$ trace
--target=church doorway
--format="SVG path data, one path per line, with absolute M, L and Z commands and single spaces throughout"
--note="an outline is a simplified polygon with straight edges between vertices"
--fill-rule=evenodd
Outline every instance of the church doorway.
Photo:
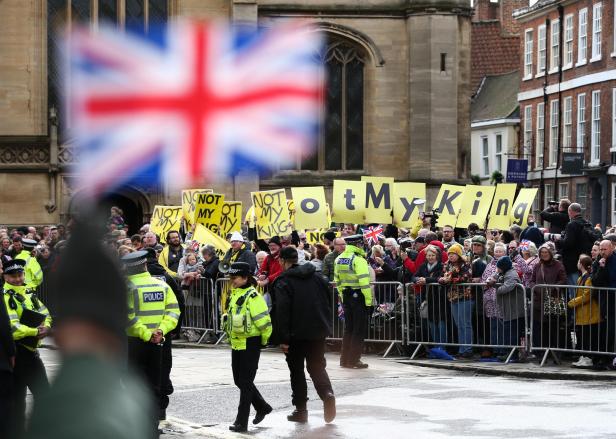
M 143 224 L 143 218 L 144 214 L 142 206 L 141 206 L 130 198 L 121 194 L 113 193 L 104 198 L 101 203 L 107 212 L 109 212 L 111 207 L 114 206 L 122 210 L 125 224 L 129 226 L 128 234 L 131 235 L 137 233 Z

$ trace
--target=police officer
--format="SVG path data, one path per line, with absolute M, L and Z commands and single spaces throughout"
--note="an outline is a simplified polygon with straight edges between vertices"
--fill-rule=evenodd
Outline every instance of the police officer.
M 26 261 L 17 258 L 4 268 L 4 278 L 3 297 L 10 321 L 11 329 L 16 346 L 15 364 L 13 374 L 13 403 L 15 427 L 17 435 L 24 429 L 26 402 L 26 389 L 30 389 L 35 399 L 37 398 L 49 388 L 45 367 L 37 351 L 42 339 L 49 335 L 52 321 L 48 310 L 45 306 L 25 285 L 25 275 Z M 35 325 L 33 319 L 40 319 L 39 323 Z
M 25 286 L 32 290 L 36 289 L 43 281 L 43 272 L 41 267 L 33 253 L 37 243 L 35 240 L 24 238 L 21 240 L 23 249 L 20 253 L 16 255 L 14 259 L 23 260 L 25 261 Z
M 180 316 L 179 306 L 175 295 L 169 286 L 164 282 L 155 278 L 148 273 L 146 264 L 148 252 L 143 251 L 126 254 L 122 259 L 128 278 L 128 349 L 129 361 L 135 369 L 144 378 L 152 393 L 159 410 L 165 410 L 165 397 L 161 391 L 163 345 L 165 342 L 165 336 L 176 327 Z M 158 426 L 158 418 L 152 421 Z
M 343 341 L 340 362 L 341 367 L 360 369 L 369 367 L 368 365 L 360 361 L 365 336 L 367 331 L 368 315 L 368 309 L 372 304 L 372 299 L 369 270 L 364 251 L 361 247 L 363 243 L 363 235 L 353 235 L 345 237 L 346 249 L 339 255 L 334 264 L 334 280 L 342 300 L 345 320 Z
M 232 350 L 232 367 L 234 382 L 240 390 L 240 399 L 236 419 L 229 429 L 235 432 L 246 432 L 251 405 L 255 408 L 256 414 L 252 424 L 258 424 L 272 411 L 272 407 L 264 400 L 254 383 L 260 356 L 260 349 L 266 345 L 272 332 L 272 326 L 266 302 L 255 288 L 256 282 L 252 275 L 253 271 L 250 265 L 244 262 L 234 262 L 228 272 L 232 289 L 231 294 L 227 300 L 227 313 L 223 317 L 224 328 L 229 338 Z

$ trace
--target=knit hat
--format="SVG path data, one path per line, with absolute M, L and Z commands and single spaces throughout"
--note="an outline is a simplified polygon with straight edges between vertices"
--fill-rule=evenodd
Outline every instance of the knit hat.
M 447 251 L 447 253 L 454 253 L 458 255 L 461 259 L 463 256 L 463 247 L 458 244 L 453 244 Z
M 496 264 L 497 268 L 501 270 L 502 272 L 506 272 L 510 270 L 511 269 L 513 265 L 511 259 L 507 256 L 501 256 L 503 257 L 499 258 Z
M 244 238 L 243 238 L 242 234 L 236 231 L 237 232 L 233 232 L 229 240 L 231 242 L 237 241 L 242 242 L 244 242 Z
M 473 235 L 471 242 L 473 243 L 477 243 L 482 245 L 485 247 L 487 243 L 487 241 L 485 237 L 480 235 L 475 235 L 474 237 Z

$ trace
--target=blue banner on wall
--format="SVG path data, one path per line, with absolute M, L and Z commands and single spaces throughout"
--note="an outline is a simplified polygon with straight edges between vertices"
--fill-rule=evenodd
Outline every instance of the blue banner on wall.
M 507 170 L 506 181 L 512 183 L 526 183 L 527 181 L 528 159 L 508 159 L 507 164 Z

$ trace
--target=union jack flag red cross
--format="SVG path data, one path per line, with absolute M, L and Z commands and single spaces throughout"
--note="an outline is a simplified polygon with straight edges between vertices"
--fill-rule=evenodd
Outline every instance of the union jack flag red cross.
M 380 239 L 385 239 L 383 231 L 383 227 L 381 225 L 374 227 L 375 226 L 370 226 L 366 229 L 363 230 L 364 239 L 368 240 L 368 244 L 378 244 Z
M 145 36 L 103 27 L 95 34 L 79 28 L 68 36 L 70 73 L 67 77 L 71 133 L 79 150 L 80 186 L 95 193 L 105 193 L 138 179 L 163 181 L 173 188 L 180 188 L 234 174 L 245 169 L 260 171 L 295 161 L 300 156 L 309 154 L 316 143 L 323 83 L 323 68 L 318 56 L 322 43 L 318 32 L 297 22 L 284 24 L 258 32 L 216 23 L 195 23 L 180 21 Z

